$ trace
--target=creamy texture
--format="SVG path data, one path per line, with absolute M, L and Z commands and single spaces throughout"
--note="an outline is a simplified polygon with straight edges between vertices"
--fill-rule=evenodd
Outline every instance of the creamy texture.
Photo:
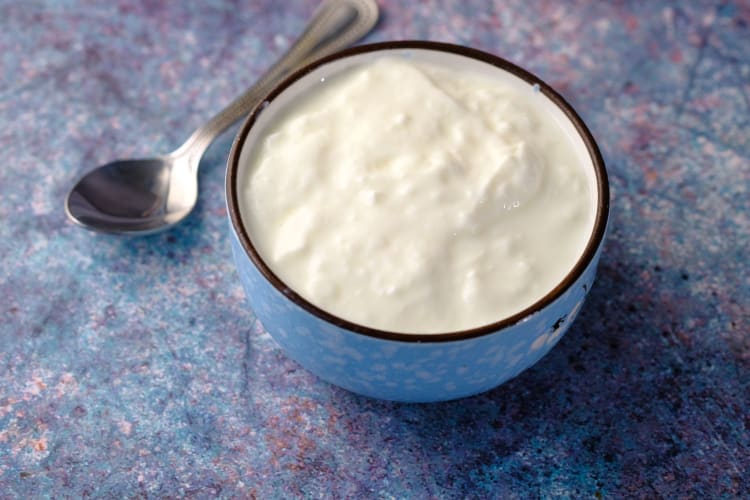
M 526 308 L 552 290 L 572 268 L 583 251 L 593 228 L 594 206 L 587 160 L 577 156 L 565 131 L 545 114 L 542 95 L 485 75 L 394 57 L 378 59 L 346 70 L 315 85 L 273 119 L 253 146 L 239 189 L 241 215 L 256 249 L 273 272 L 293 290 L 320 308 L 345 319 L 374 328 L 411 333 L 433 333 L 463 330 L 496 322 Z

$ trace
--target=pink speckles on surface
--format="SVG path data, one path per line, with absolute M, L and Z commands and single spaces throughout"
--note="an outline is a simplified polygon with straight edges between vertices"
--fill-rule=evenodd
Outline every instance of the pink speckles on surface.
M 551 352 L 532 369 L 494 391 L 467 400 L 431 405 L 405 405 L 369 400 L 325 384 L 285 357 L 248 309 L 230 255 L 224 196 L 224 165 L 233 135 L 228 132 L 209 150 L 200 169 L 200 203 L 187 221 L 166 234 L 124 240 L 85 232 L 67 222 L 62 209 L 66 190 L 82 171 L 114 158 L 167 152 L 249 85 L 300 32 L 316 1 L 149 2 L 132 0 L 72 2 L 0 2 L 0 128 L 0 259 L 0 497 L 200 497 L 314 498 L 745 497 L 750 491 L 746 470 L 750 469 L 750 333 L 749 214 L 750 4 L 746 1 L 711 2 L 465 1 L 379 1 L 384 17 L 369 41 L 422 38 L 468 44 L 510 59 L 556 86 L 584 118 L 603 150 L 612 186 L 612 221 L 597 280 L 574 326 Z

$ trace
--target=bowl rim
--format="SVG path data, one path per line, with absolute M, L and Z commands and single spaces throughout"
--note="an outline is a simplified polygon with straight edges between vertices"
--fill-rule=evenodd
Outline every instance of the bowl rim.
M 610 198 L 607 172 L 601 153 L 590 131 L 572 106 L 549 85 L 537 76 L 501 57 L 473 48 L 449 43 L 417 40 L 383 42 L 361 45 L 342 50 L 312 62 L 293 72 L 270 90 L 258 103 L 244 121 L 235 138 L 228 158 L 226 177 L 226 201 L 232 228 L 247 256 L 268 282 L 280 293 L 289 300 L 320 319 L 351 332 L 374 338 L 411 343 L 429 343 L 465 340 L 492 334 L 513 326 L 544 309 L 564 294 L 583 274 L 595 257 L 603 241 L 608 223 Z M 590 156 L 595 172 L 597 191 L 596 215 L 591 235 L 581 255 L 572 268 L 558 284 L 540 299 L 517 313 L 492 323 L 468 329 L 441 333 L 407 333 L 377 329 L 344 319 L 313 304 L 297 293 L 277 276 L 263 260 L 255 248 L 241 219 L 237 189 L 240 156 L 249 133 L 263 109 L 290 86 L 310 72 L 333 61 L 376 51 L 405 50 L 409 49 L 445 52 L 474 59 L 489 64 L 518 77 L 532 85 L 538 85 L 539 91 L 557 105 L 574 126 L 583 141 Z

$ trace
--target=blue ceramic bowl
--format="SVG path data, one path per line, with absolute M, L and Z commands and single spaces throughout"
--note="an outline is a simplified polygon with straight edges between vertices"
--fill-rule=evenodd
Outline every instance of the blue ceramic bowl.
M 343 51 L 316 62 L 295 73 L 275 88 L 247 119 L 238 134 L 229 157 L 226 184 L 228 211 L 231 224 L 231 242 L 238 272 L 251 307 L 266 329 L 290 357 L 324 380 L 360 394 L 389 400 L 425 402 L 455 399 L 486 391 L 506 381 L 532 365 L 551 349 L 571 325 L 593 283 L 609 216 L 609 192 L 606 170 L 596 143 L 583 122 L 567 102 L 539 78 L 496 56 L 464 47 L 439 43 L 408 41 L 366 45 Z M 593 231 L 582 255 L 564 279 L 542 299 L 511 317 L 498 318 L 497 322 L 473 329 L 435 334 L 414 334 L 377 330 L 336 317 L 305 300 L 282 282 L 262 260 L 241 218 L 238 196 L 238 179 L 248 154 L 263 127 L 286 102 L 313 86 L 323 78 L 351 65 L 386 54 L 392 56 L 418 58 L 451 64 L 489 73 L 506 72 L 549 101 L 550 110 L 574 138 L 581 156 L 590 162 L 592 184 L 596 190 L 596 213 Z

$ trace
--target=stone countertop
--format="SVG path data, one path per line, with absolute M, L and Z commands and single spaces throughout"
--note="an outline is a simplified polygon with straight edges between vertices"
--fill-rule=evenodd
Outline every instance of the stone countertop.
M 255 79 L 301 30 L 316 1 L 33 1 L 0 1 L 0 219 L 0 497 L 298 497 L 459 498 L 740 496 L 750 494 L 750 273 L 747 265 L 750 246 L 750 2 L 642 2 L 427 0 L 417 2 L 381 1 L 382 21 L 367 41 L 415 38 L 468 44 L 508 58 L 553 84 L 588 122 L 608 164 L 612 190 L 612 221 L 596 284 L 576 324 L 542 362 L 489 393 L 453 402 L 425 405 L 401 404 L 367 399 L 323 383 L 283 355 L 249 310 L 231 259 L 223 189 L 225 162 L 236 126 L 213 145 L 201 165 L 199 204 L 186 222 L 166 233 L 140 238 L 119 238 L 86 232 L 66 221 L 62 201 L 72 182 L 87 169 L 111 159 L 169 151 Z

